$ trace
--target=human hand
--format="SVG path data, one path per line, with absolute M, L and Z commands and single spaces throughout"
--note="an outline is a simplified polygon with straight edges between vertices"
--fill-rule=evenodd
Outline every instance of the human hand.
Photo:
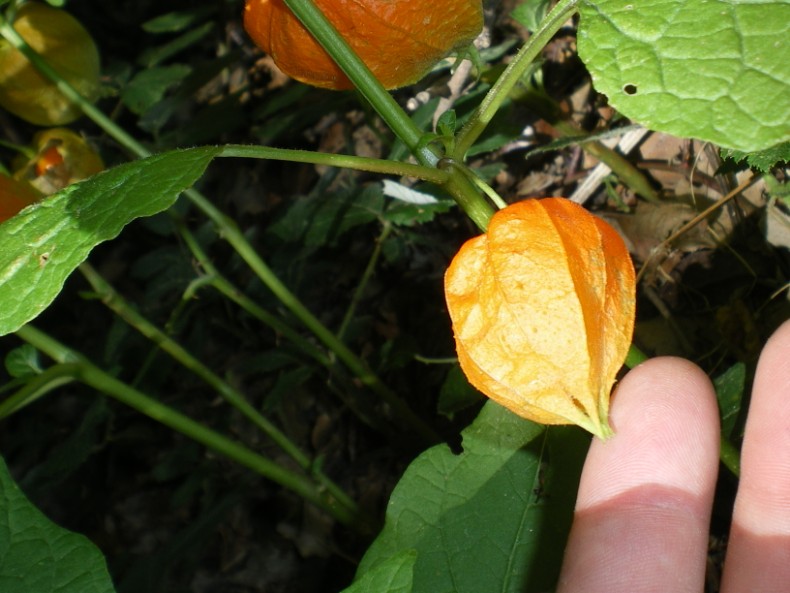
M 593 440 L 581 478 L 573 524 L 557 593 L 701 593 L 703 589 L 711 509 L 718 467 L 719 435 L 718 411 L 713 387 L 703 372 L 690 362 L 675 358 L 655 358 L 636 368 L 624 378 L 612 400 L 611 421 L 616 434 L 606 442 Z M 741 478 L 736 499 L 721 589 L 722 593 L 790 592 L 790 322 L 786 322 L 766 344 L 757 368 L 741 457 Z

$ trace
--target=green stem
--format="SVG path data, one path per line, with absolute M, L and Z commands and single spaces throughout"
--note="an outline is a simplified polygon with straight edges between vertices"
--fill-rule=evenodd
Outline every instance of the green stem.
M 355 354 L 347 347 L 324 325 L 304 305 L 279 279 L 263 260 L 256 253 L 233 221 L 227 218 L 202 196 L 192 196 L 196 204 L 213 220 L 223 220 L 221 227 L 225 238 L 253 271 L 286 308 L 354 373 L 363 384 L 367 386 L 383 399 L 397 416 L 426 443 L 434 443 L 440 440 L 437 434 L 403 402 L 398 395 L 385 386 L 381 379 Z
M 284 0 L 286 4 L 334 60 L 378 114 L 423 165 L 435 165 L 438 158 L 431 148 L 421 142 L 424 134 L 414 123 L 375 77 L 369 69 L 311 0 Z
M 224 237 L 267 287 L 282 301 L 285 306 L 356 374 L 362 383 L 368 386 L 382 398 L 400 418 L 426 442 L 437 442 L 438 436 L 428 425 L 412 412 L 396 394 L 387 388 L 377 376 L 369 370 L 363 361 L 347 348 L 284 286 L 257 254 L 232 219 L 226 216 L 198 191 L 191 189 L 183 193 L 220 229 L 220 234 Z M 0 16 L 0 35 L 4 36 L 28 58 L 40 72 L 53 81 L 68 98 L 80 106 L 84 113 L 121 144 L 139 157 L 151 155 L 148 150 L 108 118 L 83 97 L 33 50 L 29 47 L 4 18 Z M 388 105 L 390 116 L 385 121 L 399 123 L 398 127 L 407 145 L 417 147 L 422 134 L 383 88 L 387 100 L 379 96 L 382 106 Z M 437 160 L 434 154 L 429 150 L 418 151 L 428 165 Z M 320 16 L 319 20 L 326 20 L 311 3 L 312 11 Z M 290 0 L 299 3 L 306 3 L 306 0 Z M 395 117 L 399 112 L 403 117 Z
M 649 201 L 658 202 L 659 198 L 657 193 L 642 172 L 638 169 L 621 154 L 597 141 L 592 141 L 579 145 L 583 150 L 608 166 L 626 186 Z M 564 136 L 578 136 L 582 131 L 572 123 L 566 120 L 560 120 L 552 123 L 555 129 Z
M 292 441 L 245 399 L 243 395 L 210 370 L 174 340 L 136 311 L 89 264 L 83 263 L 80 267 L 81 272 L 99 296 L 104 304 L 138 331 L 217 391 L 222 397 L 270 438 L 304 470 L 309 471 L 314 467 L 312 460 L 297 447 Z M 315 476 L 332 494 L 338 501 L 347 506 L 353 513 L 357 512 L 355 503 L 335 484 L 327 477 L 320 472 L 315 472 Z
M 424 141 L 425 135 L 414 123 L 348 45 L 340 34 L 311 0 L 283 0 L 338 65 L 385 122 L 404 143 L 422 165 L 433 166 L 448 170 L 449 177 L 440 182 L 453 197 L 459 205 L 481 230 L 485 230 L 493 210 L 469 181 L 463 176 L 459 170 L 440 166 L 439 158 L 431 146 Z M 460 163 L 463 159 L 455 159 Z
M 135 140 L 101 111 L 88 101 L 35 51 L 24 40 L 4 17 L 0 14 L 0 34 L 15 48 L 19 51 L 47 78 L 54 83 L 60 92 L 72 102 L 80 107 L 84 114 L 96 123 L 119 143 L 132 153 L 141 158 L 148 156 L 152 153 L 140 143 Z
M 332 362 L 326 354 L 281 319 L 261 307 L 247 296 L 238 288 L 225 278 L 213 264 L 192 233 L 182 222 L 176 221 L 177 227 L 185 243 L 195 257 L 206 275 L 202 277 L 200 283 L 209 285 L 267 326 L 296 345 L 303 352 L 325 367 L 330 367 Z
M 225 456 L 294 492 L 306 500 L 327 511 L 340 522 L 354 525 L 357 518 L 354 512 L 317 487 L 307 478 L 284 468 L 264 457 L 214 431 L 107 374 L 79 353 L 67 347 L 29 324 L 16 331 L 18 336 L 60 363 L 74 363 L 75 375 L 85 384 L 125 404 L 143 414 Z
M 222 157 L 253 158 L 308 163 L 378 173 L 388 175 L 405 176 L 420 179 L 441 185 L 446 182 L 448 174 L 444 171 L 431 167 L 409 163 L 347 155 L 320 153 L 312 151 L 273 148 L 264 146 L 246 145 L 225 145 L 217 156 Z
M 489 202 L 483 199 L 475 187 L 475 183 L 470 179 L 475 175 L 471 172 L 465 173 L 466 166 L 449 158 L 439 160 L 438 166 L 450 173 L 444 187 L 454 198 L 459 205 L 482 232 L 486 232 L 489 221 L 495 211 Z
M 270 327 L 299 347 L 304 352 L 329 371 L 335 380 L 343 384 L 344 389 L 330 381 L 327 385 L 361 421 L 382 433 L 392 433 L 392 428 L 387 425 L 371 404 L 370 399 L 359 393 L 359 388 L 353 385 L 346 374 L 341 372 L 341 366 L 311 342 L 304 338 L 281 320 L 263 309 L 243 294 L 240 290 L 221 275 L 213 265 L 192 234 L 184 225 L 178 223 L 180 234 L 206 273 L 205 282 L 236 303 L 251 315 Z
M 310 467 L 310 460 L 275 426 L 265 418 L 234 389 L 197 359 L 172 338 L 141 315 L 88 263 L 82 263 L 79 269 L 103 303 L 118 316 L 189 370 L 202 379 L 267 435 L 303 468 Z
M 458 134 L 453 156 L 457 161 L 462 161 L 469 149 L 485 129 L 517 83 L 528 69 L 530 65 L 555 34 L 574 13 L 579 0 L 561 0 L 542 21 L 539 28 L 529 39 L 489 91 L 476 111 Z
M 55 389 L 76 380 L 76 366 L 72 363 L 65 363 L 56 365 L 29 379 L 20 389 L 0 403 L 0 419 L 7 417 Z
M 356 312 L 357 307 L 363 296 L 368 284 L 374 273 L 380 256 L 383 244 L 386 239 L 392 230 L 392 226 L 388 221 L 383 224 L 382 232 L 376 240 L 375 245 L 365 269 L 352 297 L 343 319 L 337 332 L 338 339 L 343 340 L 349 325 L 353 319 Z

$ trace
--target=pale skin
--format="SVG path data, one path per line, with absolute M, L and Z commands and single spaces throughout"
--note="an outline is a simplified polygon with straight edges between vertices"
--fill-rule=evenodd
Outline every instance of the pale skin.
M 583 470 L 574 519 L 557 593 L 699 593 L 703 591 L 711 508 L 718 467 L 719 425 L 714 391 L 706 375 L 692 363 L 678 358 L 655 358 L 632 370 L 623 380 L 613 398 L 610 419 L 616 434 L 606 442 L 594 439 Z M 742 469 L 722 581 L 721 593 L 777 593 L 790 591 L 790 322 L 786 322 L 765 345 L 757 369 L 741 458 Z

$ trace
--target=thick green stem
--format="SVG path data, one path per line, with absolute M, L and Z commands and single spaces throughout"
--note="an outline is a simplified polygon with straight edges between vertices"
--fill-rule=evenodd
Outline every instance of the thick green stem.
M 339 66 L 385 122 L 404 143 L 421 164 L 429 166 L 436 166 L 449 172 L 449 177 L 439 182 L 453 197 L 459 205 L 481 230 L 485 230 L 493 210 L 482 196 L 457 168 L 462 166 L 462 159 L 456 158 L 457 165 L 453 167 L 442 167 L 437 156 L 432 147 L 424 142 L 424 134 L 413 122 L 348 45 L 342 37 L 311 0 L 283 0 Z
M 464 171 L 465 165 L 448 158 L 439 161 L 439 167 L 449 172 L 449 176 L 444 188 L 453 195 L 455 200 L 482 232 L 487 230 L 489 220 L 496 210 L 483 198 L 470 179 L 474 174 L 470 172 L 468 174 Z
M 404 143 L 423 165 L 435 165 L 438 158 L 431 148 L 422 143 L 423 133 L 414 123 L 375 77 L 371 71 L 354 52 L 335 28 L 311 0 L 284 0 L 287 5 L 334 60 L 383 120 Z
M 420 179 L 441 185 L 445 183 L 448 176 L 446 172 L 432 167 L 403 162 L 369 158 L 350 155 L 333 154 L 310 151 L 283 149 L 250 145 L 225 145 L 217 157 L 228 157 L 253 158 L 308 163 L 377 173 L 388 175 L 405 176 Z
M 294 473 L 163 404 L 109 375 L 97 367 L 81 354 L 67 347 L 29 324 L 17 330 L 16 335 L 59 362 L 73 364 L 75 376 L 85 384 L 127 405 L 141 413 L 198 442 L 210 449 L 227 457 L 294 492 L 306 500 L 325 510 L 338 520 L 346 524 L 355 524 L 356 517 L 354 512 L 337 501 L 321 488 L 316 487 L 307 477 Z
M 455 148 L 452 157 L 461 162 L 470 148 L 485 129 L 508 96 L 532 63 L 553 36 L 574 13 L 579 0 L 561 0 L 554 8 L 542 21 L 538 30 L 529 39 L 490 90 L 481 104 L 457 136 Z

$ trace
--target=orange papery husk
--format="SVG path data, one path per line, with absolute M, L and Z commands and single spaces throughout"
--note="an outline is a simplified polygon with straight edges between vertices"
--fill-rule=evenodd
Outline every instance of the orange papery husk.
M 613 434 L 608 421 L 610 392 L 631 344 L 635 313 L 635 276 L 633 264 L 621 236 L 608 224 L 566 198 L 527 199 L 498 211 L 491 219 L 487 233 L 467 241 L 453 259 L 445 277 L 446 300 L 452 322 L 460 366 L 472 385 L 495 401 L 524 418 L 544 424 L 577 424 L 603 439 Z
M 483 28 L 483 4 L 481 0 L 433 0 L 429 2 L 414 0 L 314 0 L 316 5 L 383 85 L 389 89 L 399 88 L 416 82 L 430 70 L 433 65 L 453 51 L 471 44 Z M 350 89 L 354 86 L 340 68 L 301 23 L 282 0 L 245 0 L 244 27 L 256 45 L 269 54 L 280 69 L 292 78 L 315 86 L 337 90 Z

